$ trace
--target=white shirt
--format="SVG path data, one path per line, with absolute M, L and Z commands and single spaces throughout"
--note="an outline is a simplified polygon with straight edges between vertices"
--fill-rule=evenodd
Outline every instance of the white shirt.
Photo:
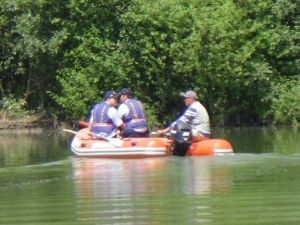
M 118 107 L 118 113 L 120 118 L 123 118 L 129 114 L 129 109 L 127 105 L 123 103 Z M 126 99 L 125 103 L 127 101 Z
M 195 133 L 199 132 L 201 133 L 210 134 L 210 123 L 208 114 L 206 110 L 202 104 L 198 101 L 195 101 L 187 108 L 183 115 L 178 118 L 172 125 L 174 125 L 177 121 L 181 121 L 187 124 L 191 125 L 192 132 Z
M 128 106 L 124 103 L 127 101 L 128 101 L 128 99 L 118 107 L 118 113 L 120 118 L 122 119 L 129 114 L 130 110 Z M 147 131 L 147 127 L 143 128 L 137 129 L 133 129 L 137 132 L 145 132 Z
M 110 107 L 107 112 L 108 116 L 112 121 L 112 123 L 113 123 L 115 127 L 113 131 L 112 132 L 108 134 L 105 133 L 97 134 L 100 135 L 108 137 L 112 137 L 116 135 L 117 131 L 117 129 L 123 122 L 120 118 L 118 112 L 115 107 Z M 90 121 L 89 119 L 90 123 L 93 123 L 93 110 L 91 113 Z

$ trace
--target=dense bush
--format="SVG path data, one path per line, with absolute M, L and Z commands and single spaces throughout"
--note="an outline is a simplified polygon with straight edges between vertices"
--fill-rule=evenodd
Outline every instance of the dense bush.
M 25 104 L 24 100 L 20 99 L 15 99 L 13 95 L 9 95 L 2 98 L 0 106 L 1 106 L 1 109 L 2 119 L 16 119 L 24 117 L 30 114 L 30 112 L 24 109 L 24 104 Z
M 3 0 L 0 6 L 0 29 L 3 34 L 0 38 L 0 83 L 0 90 L 3 96 L 13 92 L 17 98 L 24 99 L 28 108 L 55 107 L 60 118 L 73 119 L 85 118 L 91 105 L 100 100 L 104 92 L 112 89 L 116 90 L 131 86 L 137 98 L 145 102 L 148 116 L 152 126 L 168 123 L 184 108 L 178 92 L 193 89 L 200 95 L 200 101 L 207 107 L 213 125 L 235 125 L 272 123 L 289 124 L 299 123 L 299 68 L 300 49 L 299 42 L 299 14 L 300 2 L 295 0 L 261 0 L 202 0 L 130 0 L 122 1 L 86 0 L 76 1 L 38 0 Z
M 266 116 L 271 115 L 273 123 L 278 124 L 293 124 L 295 125 L 300 123 L 300 80 L 290 80 L 284 79 L 284 81 L 279 82 L 275 84 L 273 94 L 271 101 L 271 106 L 269 112 L 266 113 Z

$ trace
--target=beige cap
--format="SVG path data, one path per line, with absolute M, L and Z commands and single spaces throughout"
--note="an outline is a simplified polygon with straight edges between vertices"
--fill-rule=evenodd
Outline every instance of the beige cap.
M 184 92 L 186 93 L 182 92 L 181 91 L 180 96 L 187 98 L 192 98 L 197 99 L 198 98 L 197 94 L 193 91 L 189 90 L 191 91 Z

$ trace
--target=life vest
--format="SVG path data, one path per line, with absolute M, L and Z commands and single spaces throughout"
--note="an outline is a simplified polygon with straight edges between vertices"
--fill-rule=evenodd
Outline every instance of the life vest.
M 114 130 L 114 126 L 112 121 L 108 116 L 108 110 L 110 109 L 111 105 L 105 102 L 101 102 L 101 103 L 96 104 L 93 109 L 92 118 L 92 126 L 91 131 L 95 133 L 104 133 L 108 134 L 112 132 Z
M 138 129 L 143 129 L 147 128 L 147 125 L 143 108 L 142 104 L 140 101 L 133 99 L 129 99 L 124 103 L 129 109 L 129 111 L 128 115 L 124 116 L 123 120 L 126 125 L 127 128 Z

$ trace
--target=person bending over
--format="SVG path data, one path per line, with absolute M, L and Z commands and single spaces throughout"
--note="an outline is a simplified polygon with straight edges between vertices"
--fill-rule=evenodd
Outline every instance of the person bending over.
M 133 98 L 133 94 L 131 90 L 128 88 L 124 88 L 119 92 L 119 96 L 122 103 L 119 107 L 118 109 L 118 113 L 121 119 L 124 121 L 125 125 L 122 136 L 125 137 L 147 137 L 149 136 L 148 127 L 145 116 L 143 104 L 139 101 Z
M 91 112 L 89 129 L 96 137 L 99 136 L 103 136 L 108 138 L 115 137 L 118 129 L 124 129 L 124 124 L 122 120 L 121 120 L 115 107 L 117 104 L 118 95 L 116 92 L 112 91 L 107 91 L 105 94 L 102 102 L 96 104 L 93 108 Z

